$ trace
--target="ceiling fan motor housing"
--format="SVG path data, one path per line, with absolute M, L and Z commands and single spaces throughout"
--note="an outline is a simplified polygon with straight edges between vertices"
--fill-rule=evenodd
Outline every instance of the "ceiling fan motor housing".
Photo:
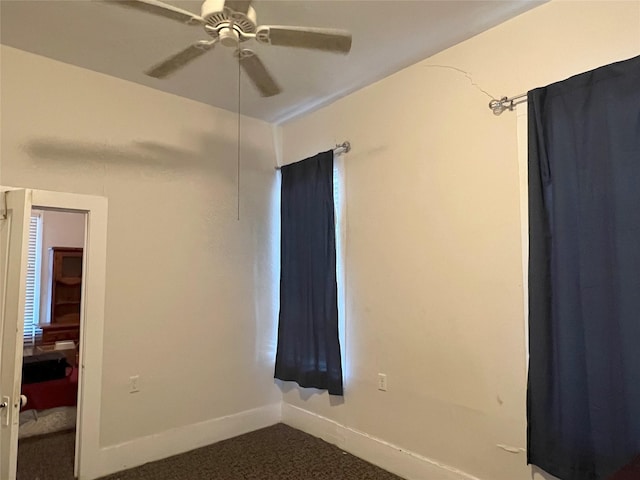
M 242 33 L 256 33 L 257 19 L 255 9 L 249 5 L 247 13 L 237 12 L 225 7 L 225 0 L 205 0 L 202 5 L 201 16 L 206 20 L 207 24 L 213 27 L 217 30 L 222 27 L 228 27 L 232 21 L 235 29 L 239 29 Z

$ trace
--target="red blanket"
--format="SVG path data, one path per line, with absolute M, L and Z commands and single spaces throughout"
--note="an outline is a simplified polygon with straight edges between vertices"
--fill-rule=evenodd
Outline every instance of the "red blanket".
M 628 464 L 622 469 L 609 478 L 609 480 L 636 480 L 640 479 L 640 455 L 638 455 Z
M 22 394 L 27 397 L 27 404 L 21 410 L 28 410 L 32 409 L 41 410 L 64 406 L 77 406 L 78 380 L 78 372 L 77 367 L 67 368 L 67 377 L 60 379 L 22 385 Z

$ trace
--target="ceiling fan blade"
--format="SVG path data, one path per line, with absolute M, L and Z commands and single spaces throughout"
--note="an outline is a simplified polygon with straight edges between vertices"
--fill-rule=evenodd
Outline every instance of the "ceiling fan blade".
M 348 31 L 335 29 L 323 28 L 314 28 L 283 26 L 259 26 L 256 33 L 256 38 L 259 42 L 279 46 L 284 46 L 300 48 L 321 50 L 346 54 L 350 51 L 352 42 L 352 35 Z
M 206 23 L 203 18 L 193 13 L 161 2 L 156 0 L 102 0 L 108 3 L 129 7 L 181 22 L 187 24 L 200 25 Z
M 242 67 L 252 82 L 260 92 L 261 96 L 268 97 L 279 94 L 282 90 L 268 71 L 257 55 L 252 51 L 248 49 L 244 49 L 240 51 L 239 57 L 239 61 Z
M 201 41 L 188 47 L 155 65 L 145 72 L 146 75 L 156 78 L 163 79 L 202 55 L 212 48 L 216 41 Z
M 224 4 L 224 8 L 227 8 L 235 12 L 238 12 L 246 15 L 248 12 L 252 2 L 252 0 L 226 0 Z

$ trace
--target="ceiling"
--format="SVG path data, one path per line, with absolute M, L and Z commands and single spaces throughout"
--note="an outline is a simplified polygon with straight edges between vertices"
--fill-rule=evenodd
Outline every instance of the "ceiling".
M 254 0 L 259 24 L 299 25 L 347 29 L 353 33 L 352 51 L 346 55 L 261 45 L 253 42 L 251 47 L 261 58 L 283 89 L 283 94 L 263 99 L 244 75 L 240 76 L 241 113 L 278 124 L 332 101 L 464 40 L 542 3 L 535 0 L 445 0 L 441 1 L 365 0 L 303 0 L 291 1 Z M 94 0 L 0 0 L 0 40 L 3 44 L 192 99 L 235 112 L 238 108 L 238 66 L 231 49 L 219 46 L 167 79 L 161 81 L 142 74 L 145 69 L 197 40 L 208 38 L 201 27 L 186 25 L 139 11 Z M 184 0 L 165 2 L 199 14 L 201 1 Z

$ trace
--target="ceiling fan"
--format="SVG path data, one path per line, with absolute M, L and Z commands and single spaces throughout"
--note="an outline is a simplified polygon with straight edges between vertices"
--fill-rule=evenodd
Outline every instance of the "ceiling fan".
M 255 52 L 242 45 L 249 40 L 254 40 L 261 44 L 318 50 L 346 54 L 351 50 L 352 36 L 348 31 L 334 29 L 291 26 L 258 26 L 255 8 L 251 6 L 252 0 L 207 0 L 203 2 L 200 15 L 154 0 L 104 0 L 110 3 L 130 7 L 153 14 L 179 21 L 188 25 L 202 26 L 211 39 L 197 42 L 153 66 L 145 72 L 149 76 L 161 79 L 167 77 L 213 48 L 217 44 L 233 48 L 240 65 L 263 97 L 270 97 L 280 93 L 281 89 Z

